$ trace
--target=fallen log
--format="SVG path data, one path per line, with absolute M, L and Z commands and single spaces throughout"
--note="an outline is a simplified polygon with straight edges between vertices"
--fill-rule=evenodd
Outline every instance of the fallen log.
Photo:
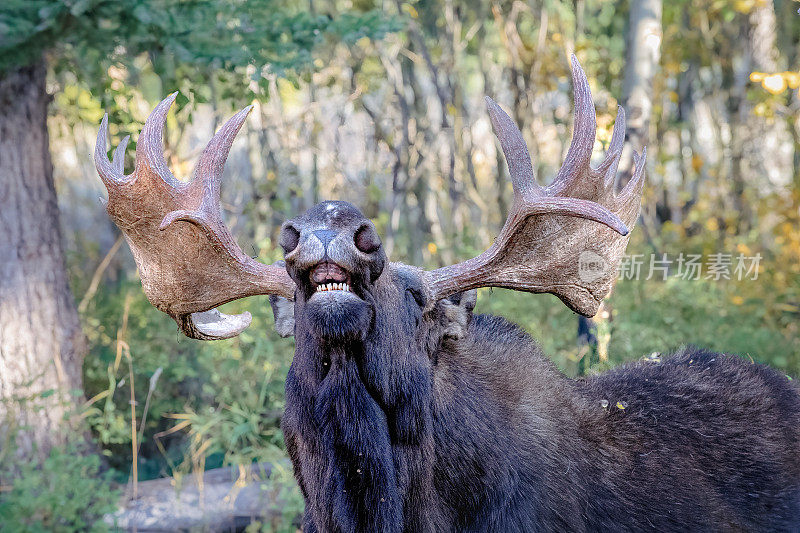
M 209 531 L 232 531 L 241 530 L 254 521 L 269 522 L 281 515 L 281 503 L 278 491 L 269 481 L 273 466 L 264 462 L 240 467 L 234 466 L 208 470 L 201 476 L 185 476 L 179 484 L 174 477 L 139 482 L 135 498 L 129 485 L 117 511 L 104 517 L 104 521 L 111 526 L 129 531 L 154 532 L 198 530 Z

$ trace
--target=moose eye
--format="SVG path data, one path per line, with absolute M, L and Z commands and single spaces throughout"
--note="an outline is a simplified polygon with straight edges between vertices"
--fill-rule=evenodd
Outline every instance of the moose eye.
M 285 254 L 292 252 L 297 247 L 300 238 L 300 234 L 297 229 L 290 225 L 288 225 L 283 228 L 278 242 L 283 249 Z
M 381 242 L 378 236 L 371 226 L 364 225 L 357 230 L 354 236 L 354 242 L 356 246 L 361 252 L 369 254 L 374 252 L 381 246 Z

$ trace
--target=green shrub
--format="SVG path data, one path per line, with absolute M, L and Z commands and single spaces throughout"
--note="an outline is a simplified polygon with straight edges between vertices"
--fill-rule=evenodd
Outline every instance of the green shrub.
M 96 532 L 110 530 L 102 521 L 102 516 L 114 510 L 119 496 L 119 491 L 112 488 L 109 474 L 101 474 L 99 457 L 95 455 L 82 455 L 74 445 L 62 448 L 54 448 L 41 464 L 35 461 L 24 462 L 17 465 L 6 464 L 0 466 L 4 472 L 14 472 L 9 476 L 12 481 L 9 488 L 0 493 L 0 530 L 7 532 L 66 532 L 89 531 Z
M 689 344 L 751 358 L 793 375 L 800 375 L 800 339 L 767 312 L 763 303 L 756 295 L 741 301 L 736 298 L 742 288 L 738 283 L 669 278 L 665 281 L 620 281 L 610 299 L 614 312 L 608 362 L 613 365 L 637 359 L 652 352 L 667 352 Z M 509 290 L 481 290 L 476 312 L 502 315 L 519 324 L 534 336 L 544 351 L 563 370 L 574 374 L 572 362 L 579 350 L 576 342 L 577 316 L 552 295 L 529 295 Z M 768 287 L 761 287 L 765 296 L 773 290 Z

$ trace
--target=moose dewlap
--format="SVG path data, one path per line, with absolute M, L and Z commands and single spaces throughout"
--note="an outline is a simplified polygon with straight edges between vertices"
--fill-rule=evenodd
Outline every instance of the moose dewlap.
M 296 337 L 295 355 L 286 380 L 286 411 L 281 423 L 286 444 L 306 505 L 302 525 L 305 532 L 579 531 L 800 531 L 800 393 L 795 383 L 769 368 L 732 356 L 688 348 L 669 357 L 631 364 L 585 380 L 569 380 L 557 371 L 527 334 L 502 318 L 473 314 L 477 287 L 498 287 L 555 294 L 574 311 L 591 316 L 610 291 L 640 207 L 645 156 L 636 157 L 634 176 L 618 194 L 613 187 L 625 136 L 625 113 L 620 107 L 607 155 L 596 169 L 589 164 L 596 130 L 594 106 L 585 75 L 573 56 L 575 115 L 573 138 L 563 166 L 549 187 L 535 183 L 529 153 L 519 129 L 500 107 L 487 97 L 489 114 L 509 168 L 515 194 L 508 218 L 492 247 L 472 260 L 431 271 L 389 261 L 373 224 L 348 202 L 324 202 L 282 225 L 280 240 L 286 262 L 265 266 L 242 252 L 222 220 L 219 199 L 220 177 L 230 147 L 250 108 L 240 111 L 223 126 L 203 151 L 191 182 L 177 181 L 163 159 L 162 129 L 174 94 L 155 107 L 139 137 L 134 174 L 123 174 L 125 141 L 107 158 L 107 118 L 103 118 L 95 153 L 96 167 L 110 194 L 106 210 L 128 239 L 149 301 L 173 318 L 188 337 L 210 340 L 235 336 L 250 324 L 250 314 L 224 315 L 215 307 L 246 295 L 270 295 L 279 333 Z

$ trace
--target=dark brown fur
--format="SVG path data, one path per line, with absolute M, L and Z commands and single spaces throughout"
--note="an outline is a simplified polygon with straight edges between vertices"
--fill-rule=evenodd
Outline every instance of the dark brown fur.
M 287 405 L 282 429 L 306 503 L 304 531 L 520 531 L 800 531 L 800 394 L 792 381 L 778 372 L 735 356 L 689 348 L 658 361 L 638 362 L 586 380 L 568 380 L 544 357 L 535 342 L 518 327 L 499 317 L 472 314 L 475 292 L 459 294 L 437 302 L 430 301 L 420 269 L 386 261 L 382 248 L 368 254 L 352 250 L 353 234 L 373 230 L 355 208 L 345 203 L 324 203 L 290 223 L 286 268 L 298 287 L 293 311 L 296 354 L 286 381 Z M 335 255 L 345 265 L 355 296 L 340 294 L 316 296 L 309 274 L 316 264 Z M 318 245 L 310 235 L 320 227 L 333 228 L 342 238 Z M 283 325 L 289 323 L 289 305 L 275 306 Z
M 504 494 L 520 493 L 516 500 L 509 498 L 501 513 L 479 520 L 479 531 L 797 531 L 800 526 L 800 400 L 797 389 L 786 376 L 738 357 L 688 348 L 658 362 L 637 362 L 580 382 L 565 379 L 541 353 L 532 340 L 514 326 L 497 317 L 477 316 L 467 338 L 442 350 L 434 393 L 448 399 L 437 402 L 437 412 L 451 412 L 467 400 L 449 383 L 460 382 L 458 389 L 481 386 L 475 396 L 491 406 L 491 416 L 470 417 L 477 405 L 464 409 L 461 419 L 434 425 L 442 447 L 465 433 L 484 435 L 481 470 L 492 482 L 477 483 L 474 468 L 455 477 L 453 465 L 464 464 L 462 446 L 448 448 L 447 468 L 436 478 L 445 480 L 448 494 L 474 494 L 476 508 L 488 500 L 486 485 L 505 487 Z M 455 529 L 472 529 L 470 514 L 464 513 Z M 457 497 L 447 505 L 463 510 Z M 498 458 L 485 450 L 500 452 Z

